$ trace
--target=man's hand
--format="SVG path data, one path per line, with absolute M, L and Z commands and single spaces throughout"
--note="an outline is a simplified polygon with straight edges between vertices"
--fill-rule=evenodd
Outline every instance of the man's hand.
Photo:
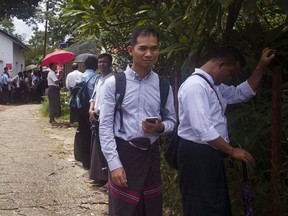
M 260 58 L 259 62 L 259 66 L 262 67 L 266 67 L 272 60 L 275 56 L 276 52 L 275 50 L 268 48 L 264 48 L 266 49 L 263 49 L 261 58 Z
M 252 73 L 248 80 L 248 82 L 250 86 L 253 90 L 255 92 L 260 84 L 263 74 L 266 68 L 275 56 L 276 51 L 272 49 L 268 48 L 264 48 L 266 49 L 263 49 L 261 57 L 257 66 L 253 72 Z
M 126 174 L 124 169 L 125 168 L 121 167 L 116 169 L 112 171 L 111 172 L 111 177 L 114 184 L 120 187 L 128 187 L 127 182 Z
M 148 122 L 144 119 L 143 121 L 142 119 L 142 128 L 144 132 L 151 133 L 161 133 L 163 132 L 165 128 L 164 129 L 164 125 L 159 118 L 156 122 L 157 123 L 152 123 Z
M 90 124 L 92 124 L 96 121 L 95 114 L 94 110 L 89 110 L 89 120 Z
M 250 153 L 243 149 L 239 148 L 232 148 L 230 152 L 229 153 L 230 156 L 236 159 L 244 161 L 246 164 L 250 165 L 254 165 L 254 163 L 255 163 L 253 158 Z
M 225 141 L 222 137 L 219 137 L 216 139 L 208 142 L 208 144 L 223 152 L 232 157 L 236 159 L 241 160 L 250 165 L 252 165 L 254 164 L 254 160 L 250 153 L 243 149 L 239 148 L 235 148 L 231 146 L 230 145 L 230 144 Z

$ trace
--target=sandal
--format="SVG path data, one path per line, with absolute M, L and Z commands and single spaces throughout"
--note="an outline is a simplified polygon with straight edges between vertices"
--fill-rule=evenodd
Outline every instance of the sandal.
M 100 191 L 104 192 L 108 192 L 109 188 L 108 183 L 105 184 L 105 185 L 99 188 L 100 190 Z

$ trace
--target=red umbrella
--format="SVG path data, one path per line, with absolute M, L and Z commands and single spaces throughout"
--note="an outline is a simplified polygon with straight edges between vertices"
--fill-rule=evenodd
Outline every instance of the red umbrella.
M 42 61 L 42 65 L 49 66 L 50 63 L 53 62 L 57 64 L 64 64 L 68 62 L 73 60 L 74 59 L 76 55 L 73 53 L 68 51 L 62 50 L 57 50 L 51 53 L 46 55 L 44 59 Z

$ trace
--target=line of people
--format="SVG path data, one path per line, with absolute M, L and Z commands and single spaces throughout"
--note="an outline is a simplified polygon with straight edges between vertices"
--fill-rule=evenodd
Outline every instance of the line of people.
M 116 80 L 111 71 L 112 61 L 112 56 L 108 54 L 100 54 L 97 59 L 93 57 L 87 58 L 85 62 L 86 71 L 77 78 L 77 82 L 89 79 L 90 110 L 78 118 L 81 142 L 82 160 L 83 167 L 90 170 L 89 178 L 102 186 L 106 185 L 109 189 L 109 216 L 159 216 L 163 215 L 162 204 L 162 185 L 160 169 L 160 157 L 158 141 L 159 136 L 173 131 L 177 124 L 172 89 L 170 85 L 164 112 L 161 112 L 161 103 L 159 77 L 152 67 L 157 63 L 160 50 L 159 35 L 156 29 L 144 26 L 136 29 L 132 32 L 127 50 L 132 58 L 132 63 L 125 68 L 126 90 L 121 107 L 122 113 L 118 112 L 115 108 L 119 95 L 115 94 L 116 88 Z M 249 79 L 237 86 L 228 86 L 222 83 L 232 78 L 245 64 L 245 59 L 237 49 L 230 47 L 222 47 L 213 52 L 204 65 L 196 69 L 192 74 L 181 86 L 178 93 L 179 107 L 178 111 L 179 119 L 178 134 L 180 138 L 178 153 L 178 165 L 179 183 L 185 216 L 195 215 L 226 216 L 231 215 L 231 210 L 223 160 L 229 156 L 251 165 L 254 161 L 252 155 L 243 149 L 230 146 L 225 111 L 228 104 L 244 102 L 254 96 L 267 66 L 275 56 L 275 52 L 268 48 L 264 49 L 257 67 L 252 73 Z M 145 120 L 149 117 L 157 117 L 156 122 L 149 122 Z M 97 67 L 101 73 L 90 80 L 91 75 L 96 73 Z
M 21 103 L 28 103 L 35 102 L 40 103 L 47 87 L 45 74 L 39 71 L 35 70 L 31 72 L 19 72 L 15 77 L 11 77 L 6 66 L 0 80 L 0 90 L 1 102 L 2 104 Z

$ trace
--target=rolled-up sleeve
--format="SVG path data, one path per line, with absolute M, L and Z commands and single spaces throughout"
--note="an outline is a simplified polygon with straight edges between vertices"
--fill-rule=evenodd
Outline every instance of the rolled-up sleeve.
M 246 81 L 242 83 L 235 87 L 236 86 L 227 86 L 222 84 L 219 88 L 221 93 L 221 94 L 229 104 L 239 103 L 241 102 L 245 102 L 252 98 L 252 97 L 256 95 L 256 94 L 249 84 L 248 81 Z

